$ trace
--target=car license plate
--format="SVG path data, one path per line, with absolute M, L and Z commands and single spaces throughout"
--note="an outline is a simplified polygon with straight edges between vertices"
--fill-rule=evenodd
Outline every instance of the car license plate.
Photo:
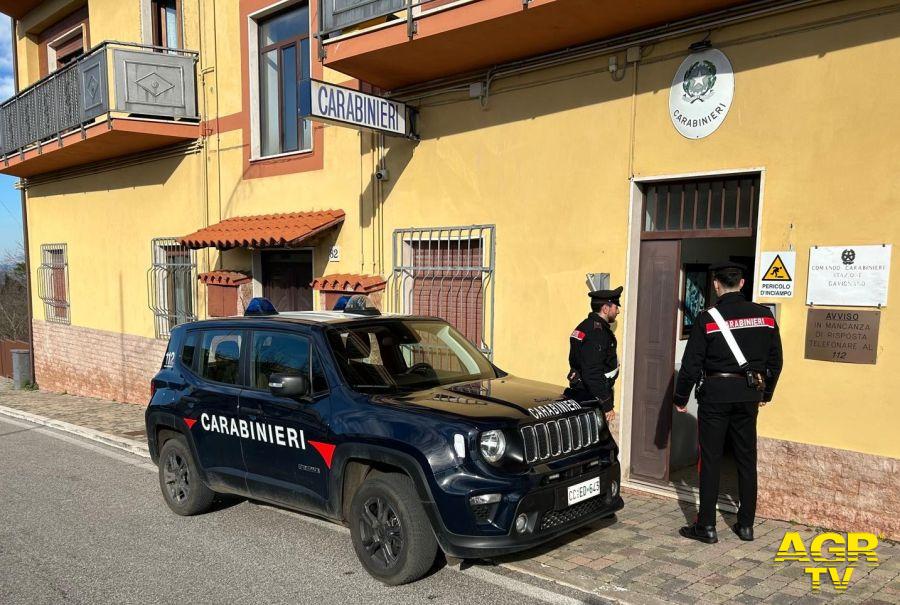
M 570 486 L 567 490 L 568 504 L 569 506 L 601 494 L 600 482 L 600 478 L 596 477 L 587 481 Z

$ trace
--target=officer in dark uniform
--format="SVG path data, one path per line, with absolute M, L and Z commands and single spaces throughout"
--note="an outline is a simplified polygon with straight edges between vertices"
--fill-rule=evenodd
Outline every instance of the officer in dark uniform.
M 682 363 L 675 388 L 674 403 L 678 412 L 685 412 L 692 387 L 697 386 L 700 457 L 700 506 L 696 523 L 680 528 L 681 536 L 707 543 L 717 543 L 715 519 L 721 461 L 725 439 L 731 440 L 737 469 L 740 506 L 736 523 L 732 528 L 741 540 L 752 541 L 757 492 L 757 444 L 756 422 L 759 408 L 771 400 L 782 366 L 782 348 L 778 327 L 770 309 L 748 301 L 741 292 L 747 267 L 728 261 L 713 266 L 714 286 L 718 299 L 714 307 L 703 312 L 696 319 L 682 359 Z M 720 324 L 727 327 L 737 346 L 737 355 L 732 349 Z M 745 361 L 743 366 L 738 361 L 741 355 Z
M 620 309 L 620 298 L 623 288 L 619 287 L 613 290 L 597 290 L 589 293 L 592 311 L 576 328 L 570 335 L 569 370 L 568 378 L 570 384 L 565 395 L 580 402 L 596 400 L 606 416 L 607 422 L 611 422 L 615 415 L 613 408 L 613 387 L 619 370 L 617 354 L 617 340 L 609 325 L 615 321 Z

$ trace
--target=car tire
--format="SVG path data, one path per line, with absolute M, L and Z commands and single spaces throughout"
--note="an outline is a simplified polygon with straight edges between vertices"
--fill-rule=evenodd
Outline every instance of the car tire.
M 166 440 L 160 451 L 159 462 L 159 483 L 165 501 L 169 508 L 178 515 L 187 516 L 199 514 L 209 510 L 216 494 L 203 483 L 196 463 L 183 437 L 174 437 Z
M 412 481 L 408 476 L 400 474 L 381 474 L 369 478 L 362 484 L 354 496 L 351 505 L 349 522 L 354 549 L 362 565 L 373 577 L 390 586 L 401 585 L 420 579 L 427 573 L 434 563 L 438 547 L 431 525 L 421 504 Z

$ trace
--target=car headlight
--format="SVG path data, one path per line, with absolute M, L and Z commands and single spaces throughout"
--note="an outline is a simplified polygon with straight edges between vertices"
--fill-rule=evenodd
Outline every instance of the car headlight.
M 481 434 L 479 442 L 481 455 L 490 463 L 495 463 L 501 459 L 506 450 L 506 440 L 505 436 L 501 430 L 490 430 Z

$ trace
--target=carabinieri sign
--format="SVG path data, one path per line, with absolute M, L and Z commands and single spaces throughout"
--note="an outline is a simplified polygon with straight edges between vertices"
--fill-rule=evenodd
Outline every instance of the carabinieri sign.
M 412 111 L 404 104 L 384 98 L 364 93 L 351 89 L 315 80 L 307 79 L 300 82 L 300 115 L 314 120 L 406 137 L 412 135 L 411 118 Z

